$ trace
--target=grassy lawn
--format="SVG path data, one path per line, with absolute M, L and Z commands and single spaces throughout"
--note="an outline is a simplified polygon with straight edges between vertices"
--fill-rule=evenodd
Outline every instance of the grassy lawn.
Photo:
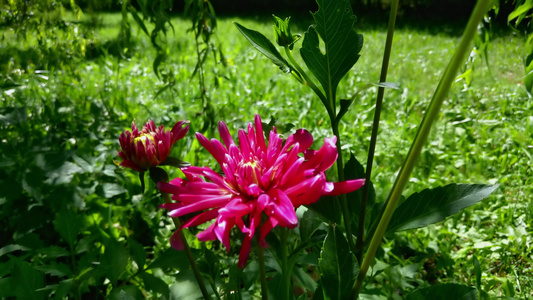
M 168 57 L 161 65 L 162 74 L 174 74 L 172 87 L 161 91 L 166 85 L 154 74 L 152 66 L 156 53 L 149 39 L 137 25 L 132 26 L 133 42 L 125 53 L 118 48 L 121 14 L 86 15 L 79 27 L 92 26 L 93 36 L 85 36 L 87 44 L 70 46 L 69 42 L 79 40 L 74 31 L 48 37 L 44 47 L 30 34 L 24 39 L 7 29 L 0 29 L 0 81 L 0 167 L 0 217 L 2 226 L 0 252 L 0 269 L 14 263 L 2 246 L 14 244 L 26 247 L 11 253 L 27 261 L 43 248 L 49 249 L 56 244 L 41 237 L 48 230 L 61 232 L 56 213 L 66 208 L 84 212 L 85 217 L 78 234 L 88 246 L 101 228 L 121 241 L 133 237 L 138 241 L 155 237 L 159 240 L 140 244 L 151 248 L 155 257 L 166 249 L 171 224 L 157 225 L 164 212 L 156 209 L 154 186 L 142 194 L 136 174 L 116 168 L 112 161 L 118 159 L 118 136 L 134 119 L 139 126 L 150 118 L 169 127 L 182 118 L 191 121 L 190 132 L 202 131 L 206 136 L 219 137 L 206 126 L 195 69 L 196 52 L 188 21 L 178 18 L 171 20 L 174 28 L 167 31 Z M 449 183 L 500 183 L 499 189 L 489 198 L 442 223 L 388 237 L 372 271 L 375 276 L 368 282 L 379 283 L 386 298 L 396 299 L 412 288 L 440 282 L 460 282 L 475 285 L 475 258 L 479 259 L 483 289 L 493 296 L 513 296 L 521 300 L 533 295 L 533 181 L 533 104 L 522 84 L 525 37 L 511 32 L 496 31 L 488 52 L 488 66 L 479 55 L 474 64 L 474 78 L 469 88 L 460 80 L 453 86 L 404 195 Z M 308 129 L 320 146 L 324 137 L 332 136 L 327 115 L 312 91 L 282 72 L 248 44 L 235 28 L 233 21 L 273 38 L 271 18 L 263 16 L 220 17 L 216 41 L 228 64 L 215 64 L 209 57 L 206 67 L 207 94 L 215 113 L 214 123 L 224 119 L 233 134 L 246 126 L 258 112 L 266 123 L 272 115 L 279 123 Z M 395 34 L 388 81 L 400 84 L 399 90 L 386 90 L 373 176 L 378 201 L 384 201 L 412 141 L 427 105 L 460 37 L 461 26 L 425 27 L 400 22 Z M 361 17 L 359 31 L 364 37 L 364 45 L 357 65 L 340 84 L 339 97 L 346 98 L 378 79 L 385 38 L 384 27 Z M 363 89 L 355 104 L 344 118 L 341 128 L 345 156 L 352 152 L 360 162 L 366 162 L 377 87 Z M 186 142 L 176 146 L 175 155 L 194 164 L 214 166 L 214 161 L 196 142 L 193 134 L 187 134 Z M 293 32 L 303 33 L 310 22 L 309 17 L 293 17 Z M 33 267 L 54 256 L 50 255 L 30 260 Z M 69 53 L 63 49 L 79 49 L 79 53 Z M 177 280 L 160 275 L 166 281 Z M 42 269 L 49 276 L 59 276 Z M 128 233 L 127 224 L 135 227 Z

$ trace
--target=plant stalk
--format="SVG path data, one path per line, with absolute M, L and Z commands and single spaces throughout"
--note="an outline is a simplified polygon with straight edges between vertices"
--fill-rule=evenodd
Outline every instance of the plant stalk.
M 291 271 L 289 267 L 288 258 L 289 254 L 287 248 L 288 231 L 284 228 L 280 228 L 282 255 L 281 259 L 282 263 L 282 300 L 290 300 L 290 287 Z
M 206 287 L 201 274 L 196 264 L 189 245 L 182 231 L 179 229 L 179 237 L 183 243 L 185 252 L 201 291 L 203 296 L 203 298 L 207 300 L 211 298 L 207 291 Z M 161 191 L 163 198 L 166 203 L 172 203 L 171 198 L 169 194 Z M 178 217 L 173 217 L 172 219 L 175 225 L 177 230 L 181 227 L 181 223 Z
M 262 248 L 259 244 L 259 242 L 257 242 L 257 248 L 259 267 L 260 273 L 261 291 L 261 295 L 263 300 L 268 300 L 268 294 L 266 276 L 266 271 L 264 253 L 264 248 Z
M 354 299 L 357 299 L 360 290 L 369 267 L 374 258 L 377 249 L 380 245 L 399 198 L 404 188 L 408 181 L 416 161 L 420 154 L 422 148 L 426 141 L 432 126 L 438 115 L 441 105 L 449 91 L 458 71 L 463 64 L 471 47 L 471 43 L 477 30 L 477 26 L 484 16 L 490 5 L 491 0 L 478 0 L 466 27 L 462 38 L 436 89 L 433 97 L 409 151 L 406 159 L 399 173 L 388 197 L 386 203 L 386 207 L 375 232 L 371 240 L 368 250 L 361 266 L 357 280 L 353 288 Z
M 304 84 L 310 87 L 315 93 L 319 98 L 326 108 L 327 112 L 330 117 L 331 118 L 335 116 L 333 109 L 329 103 L 327 98 L 302 68 L 294 58 L 291 51 L 288 46 L 284 47 L 287 56 L 296 69 L 303 78 L 305 80 Z
M 367 203 L 373 163 L 381 113 L 385 87 L 380 86 L 378 90 L 370 143 L 367 161 L 365 179 L 366 184 L 363 187 L 363 192 L 361 204 L 359 220 L 355 254 L 358 262 L 361 262 L 362 255 L 364 247 L 365 219 Z M 394 32 L 399 0 L 393 0 L 391 3 L 391 7 L 389 19 L 388 28 L 385 47 L 380 77 L 380 83 L 386 82 Z
M 338 197 L 340 197 L 340 201 L 344 222 L 347 238 L 351 252 L 355 251 L 355 246 L 353 234 L 352 235 L 351 220 L 347 201 L 346 194 L 343 194 Z M 333 133 L 337 138 L 336 145 L 338 154 L 337 163 L 338 182 L 344 181 L 344 168 L 342 152 L 341 146 L 342 147 L 338 125 L 339 120 L 331 119 L 331 124 Z

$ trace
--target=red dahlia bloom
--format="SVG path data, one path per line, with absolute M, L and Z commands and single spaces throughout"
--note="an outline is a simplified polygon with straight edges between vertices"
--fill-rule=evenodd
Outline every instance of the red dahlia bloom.
M 176 178 L 169 183 L 159 182 L 158 187 L 161 191 L 173 194 L 172 198 L 178 202 L 162 204 L 162 208 L 170 209 L 169 216 L 177 217 L 193 213 L 201 212 L 184 222 L 180 229 L 198 225 L 216 218 L 214 223 L 196 236 L 202 241 L 219 239 L 229 251 L 230 245 L 230 230 L 236 225 L 245 236 L 239 256 L 239 267 L 244 267 L 251 247 L 251 240 L 258 228 L 260 233 L 260 246 L 267 247 L 264 237 L 276 226 L 295 228 L 298 221 L 295 210 L 298 206 L 315 202 L 323 195 L 336 195 L 355 191 L 364 184 L 364 179 L 351 180 L 337 183 L 327 182 L 324 171 L 333 165 L 337 157 L 336 144 L 336 137 L 326 138 L 325 143 L 317 152 L 309 149 L 313 142 L 312 135 L 305 129 L 298 130 L 285 141 L 278 135 L 275 128 L 270 132 L 268 147 L 265 142 L 260 116 L 255 116 L 255 129 L 250 123 L 247 132 L 241 129 L 238 133 L 239 147 L 235 144 L 225 123 L 220 122 L 218 127 L 224 145 L 216 139 L 209 140 L 199 133 L 195 134 L 200 143 L 211 153 L 221 166 L 224 176 L 207 167 L 194 167 L 181 168 L 187 179 Z M 171 238 L 171 245 L 175 248 L 181 250 L 183 246 L 176 231 Z M 261 216 L 263 212 L 268 218 L 261 226 Z M 298 155 L 303 152 L 303 157 Z
M 132 122 L 132 131 L 126 131 L 121 134 L 119 139 L 122 150 L 118 154 L 123 160 L 120 165 L 139 172 L 143 172 L 162 163 L 169 156 L 171 148 L 177 141 L 185 136 L 189 128 L 188 121 L 180 121 L 175 124 L 171 131 L 165 131 L 163 125 L 157 128 L 153 120 L 149 120 L 145 125 L 140 132 L 134 122 Z

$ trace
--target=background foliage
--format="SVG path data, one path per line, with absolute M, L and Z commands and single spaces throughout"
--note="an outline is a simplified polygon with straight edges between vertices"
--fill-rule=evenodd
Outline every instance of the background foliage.
M 175 298 L 200 295 L 182 253 L 169 249 L 168 238 L 174 226 L 158 207 L 161 201 L 152 185 L 142 194 L 136 175 L 118 168 L 112 161 L 118 158 L 118 135 L 134 120 L 141 124 L 149 118 L 169 126 L 182 119 L 191 120 L 191 132 L 211 130 L 205 126 L 205 102 L 198 95 L 197 50 L 189 19 L 173 16 L 166 25 L 164 71 L 168 81 L 157 76 L 152 65 L 160 52 L 127 10 L 128 24 L 121 13 L 93 12 L 98 2 L 20 1 L 2 2 L 0 37 L 0 297 L 43 298 L 50 296 L 80 298 L 113 298 L 125 293 L 134 296 Z M 405 194 L 451 182 L 502 184 L 496 195 L 440 224 L 417 230 L 410 230 L 387 237 L 383 250 L 378 256 L 367 291 L 377 297 L 400 298 L 413 289 L 439 283 L 465 283 L 478 287 L 492 296 L 526 298 L 532 294 L 532 233 L 533 213 L 532 190 L 533 106 L 523 84 L 526 35 L 495 26 L 487 53 L 488 65 L 481 60 L 474 61 L 475 71 L 471 82 L 460 81 L 455 85 L 438 122 Z M 218 32 L 227 65 L 220 64 L 222 55 L 205 61 L 206 92 L 216 108 L 212 112 L 214 121 L 225 120 L 233 133 L 251 121 L 255 113 L 276 118 L 278 123 L 308 128 L 318 142 L 330 135 L 327 115 L 318 114 L 321 104 L 309 91 L 276 70 L 241 37 L 231 22 L 235 21 L 273 37 L 270 16 L 252 14 L 235 17 L 218 17 Z M 400 90 L 390 90 L 386 95 L 373 176 L 379 203 L 390 188 L 438 79 L 462 29 L 463 21 L 432 23 L 411 22 L 400 19 L 395 39 L 389 81 L 399 83 Z M 253 262 L 243 271 L 240 287 L 225 279 L 238 273 L 234 262 L 217 243 L 200 244 L 188 236 L 211 287 L 241 291 L 242 295 L 260 295 L 254 283 L 258 271 Z M 358 13 L 357 29 L 366 39 L 357 68 L 339 85 L 338 95 L 347 97 L 366 84 L 377 82 L 386 25 Z M 376 88 L 364 90 L 340 125 L 346 149 L 365 162 Z M 173 149 L 174 155 L 196 164 L 214 165 L 190 134 Z M 311 19 L 307 14 L 292 17 L 293 33 L 304 33 Z M 311 251 L 307 261 L 297 263 L 301 271 L 320 263 L 316 251 Z M 302 273 L 298 285 L 306 289 L 313 289 L 313 274 Z M 275 254 L 267 253 L 271 268 L 275 268 Z M 147 32 L 152 32 L 155 23 L 144 21 Z M 106 8 L 122 10 L 122 6 L 110 2 Z M 300 239 L 307 239 L 305 228 L 299 228 Z M 310 235 L 323 236 L 326 230 L 317 230 Z M 379 284 L 380 290 L 372 290 L 373 284 Z

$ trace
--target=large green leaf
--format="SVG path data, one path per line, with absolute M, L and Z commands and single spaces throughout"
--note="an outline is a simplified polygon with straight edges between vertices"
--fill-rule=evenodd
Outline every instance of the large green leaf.
M 409 300 L 423 300 L 427 299 L 438 300 L 445 300 L 449 299 L 462 300 L 477 300 L 477 290 L 473 287 L 457 284 L 450 283 L 446 284 L 433 285 L 429 287 L 416 290 L 410 294 L 404 299 Z
M 355 257 L 349 249 L 347 241 L 340 230 L 335 226 L 330 226 L 321 252 L 321 256 L 319 260 L 319 268 L 321 275 L 321 285 L 325 299 L 349 299 L 352 291 L 352 287 L 359 272 L 357 261 Z
M 76 242 L 78 234 L 83 226 L 83 221 L 84 219 L 74 212 L 70 210 L 64 210 L 57 214 L 55 219 L 53 222 L 55 229 L 68 244 L 72 249 Z
M 41 291 L 37 292 L 38 289 L 44 287 L 45 279 L 43 273 L 33 268 L 28 262 L 22 261 L 17 260 L 14 265 L 12 271 L 11 283 L 15 285 L 15 292 L 18 299 L 44 299 L 45 294 Z
M 464 208 L 474 204 L 490 195 L 499 185 L 463 184 L 450 184 L 443 187 L 439 187 L 432 189 L 426 189 L 420 192 L 413 194 L 398 206 L 393 215 L 386 233 L 422 227 L 442 221 L 447 217 L 457 213 Z
M 348 206 L 351 214 L 352 222 L 352 230 L 357 233 L 359 219 L 361 215 L 361 204 L 363 196 L 363 192 L 365 188 L 369 189 L 365 212 L 365 228 L 368 229 L 368 225 L 372 224 L 374 220 L 372 217 L 378 214 L 373 211 L 375 204 L 375 190 L 372 182 L 365 182 L 366 187 L 365 186 L 353 192 L 346 195 L 348 202 Z M 365 178 L 366 174 L 364 168 L 354 155 L 350 153 L 350 157 L 344 167 L 344 176 L 345 180 L 349 180 Z
M 362 35 L 356 33 L 354 29 L 354 25 L 356 18 L 353 14 L 348 0 L 317 0 L 320 9 L 313 15 L 316 25 L 311 25 L 307 31 L 300 51 L 302 58 L 310 70 L 320 82 L 329 100 L 330 99 L 335 99 L 337 87 L 340 81 L 358 60 L 363 41 Z M 319 37 L 323 41 L 325 49 L 325 54 L 321 52 Z
M 284 73 L 289 73 L 295 69 L 280 55 L 275 46 L 271 43 L 269 39 L 262 34 L 256 31 L 248 29 L 241 25 L 235 22 L 235 24 L 238 29 L 249 42 L 258 50 L 268 58 L 281 69 Z
M 128 262 L 129 255 L 127 250 L 123 244 L 119 242 L 114 240 L 110 240 L 105 246 L 105 250 L 100 265 L 107 278 L 111 281 L 111 283 L 115 286 L 120 276 L 126 269 Z

